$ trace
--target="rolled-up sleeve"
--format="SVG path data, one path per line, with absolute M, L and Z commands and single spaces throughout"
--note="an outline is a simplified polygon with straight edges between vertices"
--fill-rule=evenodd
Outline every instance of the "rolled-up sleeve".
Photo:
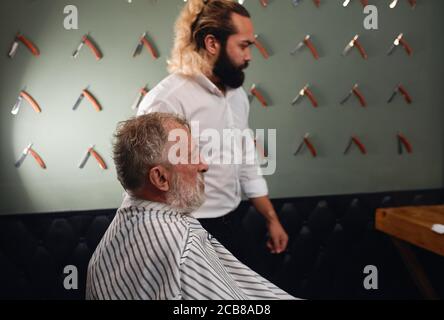
M 268 195 L 268 189 L 267 184 L 264 178 L 262 177 L 252 180 L 245 179 L 241 179 L 241 186 L 244 193 L 249 199 L 262 197 Z
M 249 140 L 245 140 L 243 151 L 243 159 L 240 171 L 240 182 L 241 188 L 245 196 L 250 199 L 267 196 L 269 192 L 266 180 L 265 180 L 257 158 L 256 150 L 254 140 L 254 134 L 249 125 L 249 115 L 250 107 L 247 95 L 244 90 L 240 90 L 243 94 L 243 102 L 245 107 L 243 117 L 243 126 L 242 130 L 248 130 L 252 135 L 245 135 L 244 138 Z M 247 161 L 250 159 L 256 159 L 254 165 Z M 251 148 L 247 148 L 249 144 Z
M 256 149 L 254 146 L 254 142 L 253 137 L 248 135 L 243 137 L 246 139 L 245 141 L 243 153 L 243 159 L 240 170 L 240 182 L 242 190 L 248 199 L 262 197 L 268 195 L 268 189 L 266 181 L 263 176 L 262 171 L 259 164 L 257 160 Z M 257 161 L 253 164 L 247 160 L 254 159 Z

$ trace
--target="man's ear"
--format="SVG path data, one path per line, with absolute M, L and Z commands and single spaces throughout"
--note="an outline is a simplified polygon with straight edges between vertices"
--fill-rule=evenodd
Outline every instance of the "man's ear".
M 210 34 L 205 37 L 204 42 L 205 48 L 208 53 L 213 56 L 217 56 L 219 54 L 220 48 L 220 42 L 216 39 L 217 38 L 213 35 Z
M 156 188 L 161 191 L 166 192 L 170 190 L 170 182 L 171 174 L 162 166 L 158 166 L 151 168 L 148 173 L 148 178 L 152 185 Z

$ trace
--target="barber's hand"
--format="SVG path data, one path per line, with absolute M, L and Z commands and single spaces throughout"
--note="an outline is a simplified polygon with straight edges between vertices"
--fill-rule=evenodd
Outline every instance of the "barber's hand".
M 279 254 L 285 251 L 287 247 L 288 241 L 288 236 L 286 232 L 279 221 L 280 220 L 272 220 L 274 221 L 268 223 L 268 227 L 269 239 L 267 242 L 267 246 L 271 253 L 275 254 Z

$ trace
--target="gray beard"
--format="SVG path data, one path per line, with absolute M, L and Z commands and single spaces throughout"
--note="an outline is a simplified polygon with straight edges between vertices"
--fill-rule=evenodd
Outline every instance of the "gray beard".
M 205 201 L 205 192 L 201 190 L 200 185 L 204 183 L 204 179 L 202 174 L 198 175 L 195 185 L 187 185 L 182 179 L 180 175 L 174 174 L 171 184 L 171 190 L 167 193 L 166 197 L 166 201 L 168 205 L 175 209 L 189 213 L 195 211 L 202 206 Z

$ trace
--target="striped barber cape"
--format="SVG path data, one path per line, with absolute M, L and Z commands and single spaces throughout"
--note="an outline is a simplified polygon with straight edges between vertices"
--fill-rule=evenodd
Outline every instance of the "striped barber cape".
M 185 213 L 181 212 L 166 205 L 133 198 L 127 195 L 113 220 L 89 262 L 87 279 L 86 298 L 90 300 L 163 300 L 167 299 L 178 300 L 230 300 L 295 299 L 256 273 L 240 262 L 201 226 L 198 220 Z

